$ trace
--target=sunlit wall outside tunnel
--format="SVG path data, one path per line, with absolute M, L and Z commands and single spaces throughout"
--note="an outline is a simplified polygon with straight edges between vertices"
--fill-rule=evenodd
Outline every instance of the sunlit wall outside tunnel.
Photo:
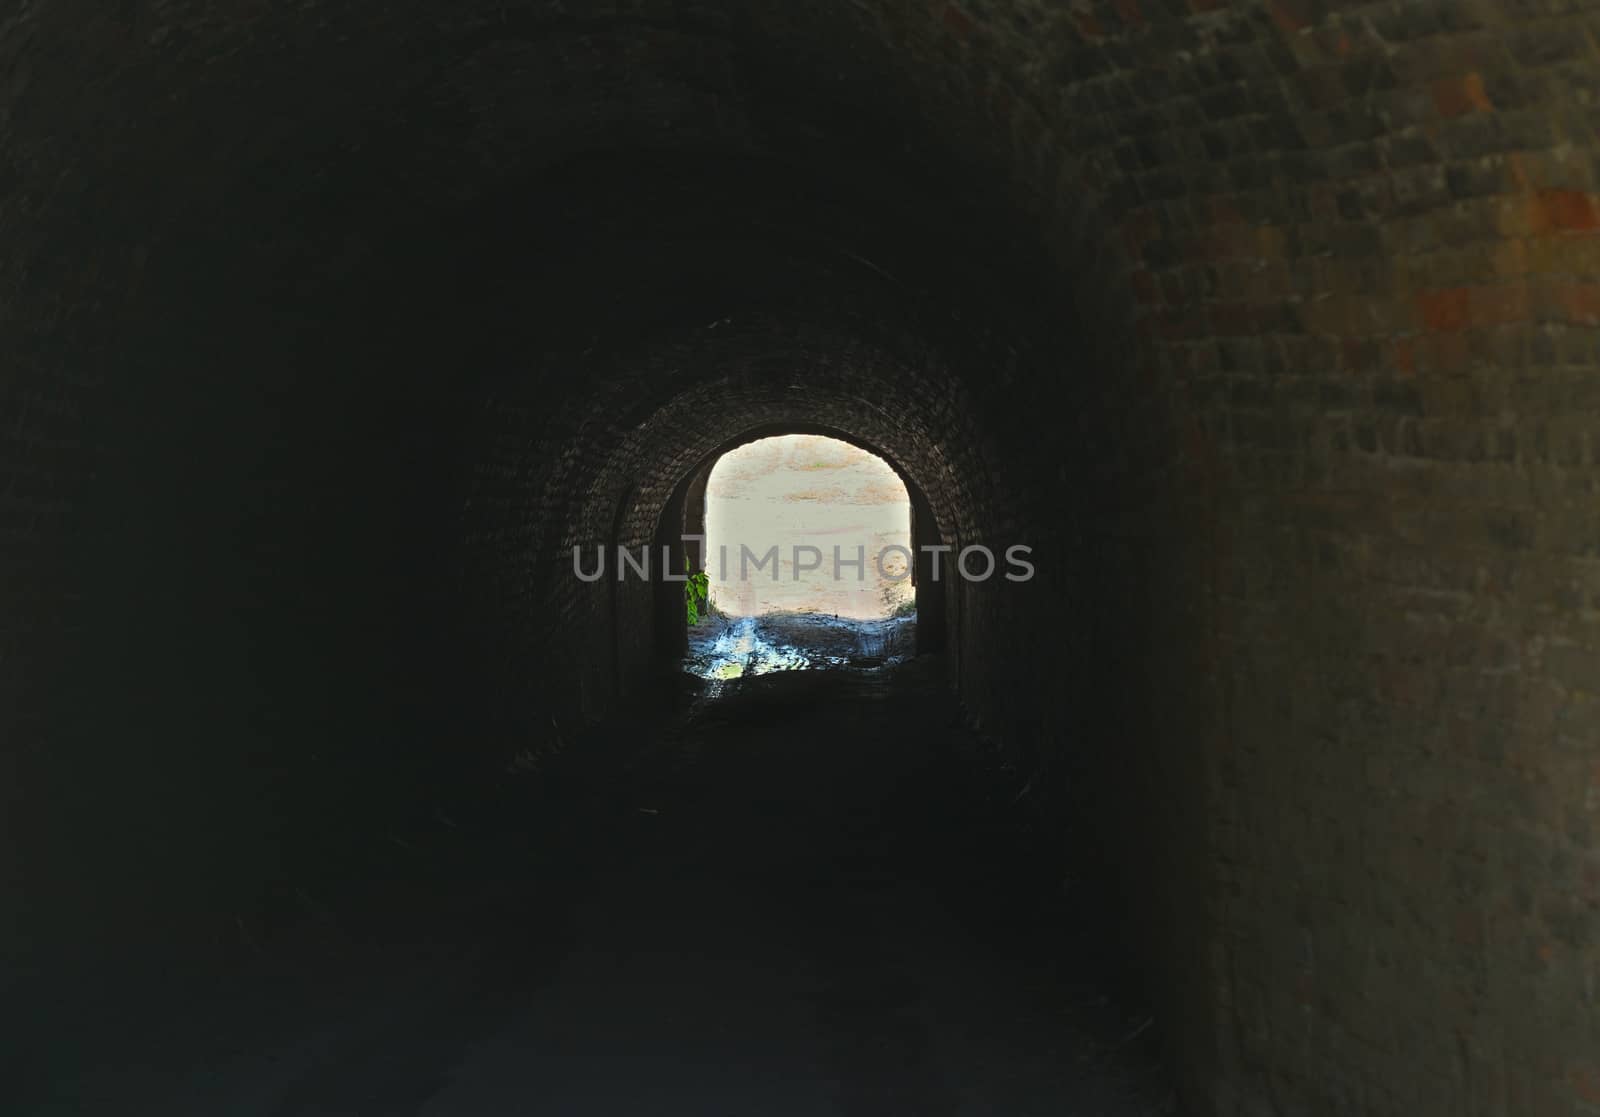
M 903 614 L 915 608 L 908 558 L 911 553 L 911 511 L 907 490 L 891 466 L 875 455 L 839 440 L 813 435 L 789 435 L 758 440 L 725 454 L 711 471 L 706 492 L 706 565 L 713 608 L 732 617 L 775 611 L 813 612 L 862 621 Z

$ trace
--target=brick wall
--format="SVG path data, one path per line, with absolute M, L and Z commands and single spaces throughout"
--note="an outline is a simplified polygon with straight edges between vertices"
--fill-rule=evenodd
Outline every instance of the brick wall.
M 952 591 L 946 661 L 969 709 L 1093 848 L 1156 1005 L 1187 1095 L 1203 1113 L 1580 1114 L 1600 1108 L 1597 849 L 1595 417 L 1600 203 L 1593 139 L 1597 17 L 1589 4 L 1505 0 L 1118 0 L 1114 2 L 458 4 L 238 5 L 30 6 L 0 24 L 0 437 L 1 657 L 6 854 L 35 942 L 223 932 L 307 871 L 391 832 L 449 781 L 561 748 L 586 719 L 649 687 L 654 613 L 647 593 L 565 580 L 572 545 L 648 542 L 681 480 L 716 447 L 768 424 L 826 424 L 878 447 L 913 480 L 951 543 L 1030 541 L 1042 574 L 1027 590 Z

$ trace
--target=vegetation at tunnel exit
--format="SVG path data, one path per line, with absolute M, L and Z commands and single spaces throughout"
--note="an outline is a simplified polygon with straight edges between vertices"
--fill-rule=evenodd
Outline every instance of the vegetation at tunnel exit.
M 690 573 L 685 584 L 684 592 L 687 623 L 692 626 L 697 625 L 702 616 L 708 615 L 709 575 L 703 570 Z

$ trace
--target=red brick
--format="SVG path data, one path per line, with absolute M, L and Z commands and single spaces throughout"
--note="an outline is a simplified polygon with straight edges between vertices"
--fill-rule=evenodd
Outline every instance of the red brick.
M 1585 192 L 1570 190 L 1546 189 L 1537 194 L 1537 204 L 1541 227 L 1545 230 L 1560 232 L 1589 232 L 1600 228 L 1600 209 L 1594 196 Z
M 1244 221 L 1243 217 L 1234 201 L 1227 197 L 1217 197 L 1209 200 L 1208 206 L 1210 218 L 1214 224 L 1238 224 Z
M 1563 320 L 1573 323 L 1588 325 L 1600 324 L 1600 284 L 1584 283 L 1550 288 L 1548 292 L 1549 300 Z
M 1480 73 L 1469 73 L 1461 76 L 1441 79 L 1432 83 L 1432 92 L 1436 108 L 1441 116 L 1456 117 L 1478 112 L 1493 111 L 1493 106 L 1487 94 Z
M 1600 1105 L 1600 1065 L 1590 1062 L 1576 1064 L 1571 1067 L 1568 1074 L 1568 1080 L 1575 1094 L 1583 1101 L 1592 1105 Z
M 947 4 L 942 11 L 941 20 L 946 29 L 958 38 L 965 39 L 970 39 L 977 29 L 975 22 L 965 11 L 955 4 Z
M 1341 347 L 1341 365 L 1347 372 L 1362 373 L 1370 371 L 1376 354 L 1377 344 L 1369 339 L 1357 339 L 1353 338 L 1344 340 Z
M 1204 337 L 1208 334 L 1206 318 L 1199 310 L 1189 310 L 1158 312 L 1152 315 L 1153 322 L 1160 336 L 1170 340 L 1182 340 Z
M 1148 269 L 1140 268 L 1131 273 L 1130 280 L 1137 301 L 1146 305 L 1152 305 L 1163 301 L 1160 288 L 1155 276 Z
M 1465 336 L 1462 332 L 1439 333 L 1433 337 L 1429 346 L 1429 352 L 1432 362 L 1432 371 L 1436 373 L 1448 373 L 1464 371 L 1470 365 L 1470 350 Z
M 1267 5 L 1270 16 L 1279 29 L 1286 34 L 1295 34 L 1310 26 L 1311 19 L 1302 0 L 1269 0 Z
M 1390 362 L 1395 371 L 1403 375 L 1410 376 L 1415 375 L 1416 369 L 1416 362 L 1414 342 L 1409 338 L 1402 338 L 1392 343 L 1390 351 Z
M 1469 299 L 1469 326 L 1478 327 L 1510 324 L 1526 320 L 1529 315 L 1529 301 L 1527 288 L 1520 286 L 1485 286 L 1471 289 Z
M 1212 334 L 1219 336 L 1242 336 L 1257 333 L 1256 317 L 1253 308 L 1243 303 L 1215 304 L 1207 309 Z
M 1455 288 L 1424 293 L 1418 296 L 1419 309 L 1427 329 L 1439 332 L 1450 332 L 1464 330 L 1471 322 L 1472 288 Z

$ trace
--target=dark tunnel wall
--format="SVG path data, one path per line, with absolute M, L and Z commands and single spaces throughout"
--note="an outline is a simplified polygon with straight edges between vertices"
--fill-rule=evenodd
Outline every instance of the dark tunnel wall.
M 0 24 L 0 316 L 5 624 L 0 638 L 7 871 L 20 946 L 70 956 L 121 941 L 223 939 L 260 920 L 304 873 L 360 875 L 363 846 L 427 808 L 439 788 L 554 747 L 648 673 L 648 594 L 572 590 L 557 578 L 575 543 L 647 542 L 674 487 L 707 450 L 758 423 L 825 423 L 883 447 L 927 495 L 951 541 L 1033 543 L 1042 579 L 1019 592 L 988 585 L 950 601 L 948 665 L 970 712 L 1011 750 L 1049 808 L 1085 819 L 1191 1100 L 1216 1113 L 1583 1113 L 1600 1104 L 1596 689 L 1595 370 L 1600 213 L 1594 158 L 1595 17 L 1587 4 L 1511 0 L 1127 0 L 1041 4 L 408 3 L 90 5 L 16 4 Z

